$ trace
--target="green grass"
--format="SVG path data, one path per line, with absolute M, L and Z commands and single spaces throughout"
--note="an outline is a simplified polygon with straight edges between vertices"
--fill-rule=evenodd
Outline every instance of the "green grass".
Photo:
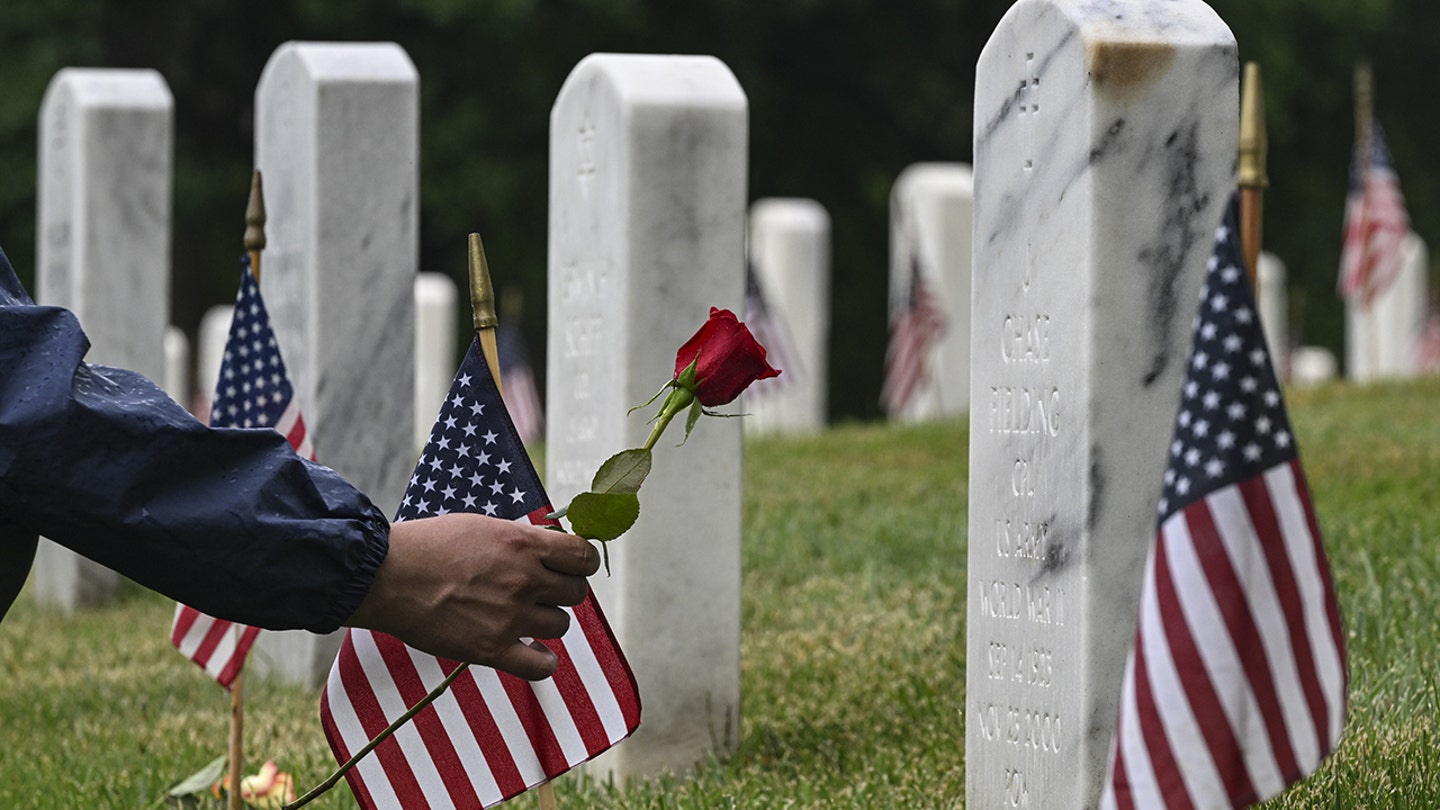
M 558 787 L 561 808 L 951 808 L 963 804 L 963 745 L 967 430 L 957 423 L 915 427 L 845 426 L 813 439 L 756 441 L 746 446 L 742 739 L 734 756 L 623 794 L 567 778 Z M 1285 808 L 1440 807 L 1440 381 L 1356 388 L 1338 386 L 1291 394 L 1290 405 L 1335 572 L 1348 633 L 1352 684 L 1350 718 L 1340 749 L 1317 775 L 1270 805 Z M 165 636 L 173 605 L 164 599 L 131 586 L 115 608 L 64 619 L 39 613 L 25 596 L 0 628 L 0 808 L 138 808 L 153 805 L 166 788 L 224 751 L 228 718 L 226 694 L 172 650 Z M 246 739 L 251 761 L 273 756 L 306 788 L 333 765 L 318 726 L 316 696 L 263 683 L 250 689 Z M 343 786 L 313 807 L 354 807 Z M 512 805 L 535 807 L 526 796 Z

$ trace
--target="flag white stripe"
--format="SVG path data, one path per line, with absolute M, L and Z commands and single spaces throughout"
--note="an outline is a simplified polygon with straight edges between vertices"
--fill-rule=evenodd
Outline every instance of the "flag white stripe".
M 1323 575 L 1315 553 L 1315 539 L 1312 535 L 1292 467 L 1287 464 L 1270 469 L 1263 476 L 1275 507 L 1276 517 L 1285 540 L 1286 551 L 1296 572 L 1304 614 L 1306 632 L 1309 639 L 1316 671 L 1328 709 L 1328 743 L 1331 747 L 1338 742 L 1344 719 L 1344 696 L 1345 686 L 1341 653 L 1336 646 L 1326 600 Z
M 1159 605 L 1159 587 L 1148 587 L 1143 589 L 1138 640 L 1142 643 L 1151 694 L 1172 754 L 1192 801 L 1199 807 L 1224 806 L 1228 799 L 1224 785 L 1207 742 L 1194 715 L 1187 693 L 1174 663 Z M 1155 583 L 1155 573 L 1147 573 L 1146 582 Z
M 1162 803 L 1152 764 L 1139 721 L 1136 685 L 1137 679 L 1146 676 L 1136 671 L 1135 658 L 1132 654 L 1127 663 L 1122 695 L 1121 724 L 1119 736 L 1124 748 L 1122 756 L 1129 784 L 1133 806 L 1137 808 L 1161 807 Z
M 197 611 L 196 619 L 187 630 L 185 634 L 177 645 L 177 649 L 184 657 L 193 661 L 195 654 L 204 638 L 209 626 L 215 620 Z M 172 624 L 178 623 L 180 613 L 186 610 L 186 606 L 177 603 L 176 619 Z
M 486 757 L 479 747 L 475 734 L 468 724 L 453 690 L 448 688 L 432 705 L 444 728 L 449 742 L 461 763 L 485 763 L 486 767 L 467 767 L 465 771 L 475 794 L 485 806 L 498 802 L 503 796 Z M 427 692 L 444 680 L 445 674 L 434 657 L 407 647 L 406 648 Z
M 229 622 L 229 626 L 224 629 L 204 668 L 206 672 L 218 680 L 222 671 L 235 656 L 243 627 Z M 219 621 L 212 621 L 211 625 L 217 624 Z
M 622 710 L 611 686 L 603 671 L 580 622 L 576 620 L 572 611 L 572 625 L 563 639 L 575 670 L 592 702 L 602 724 L 607 740 L 613 743 L 626 735 L 627 729 Z
M 425 799 L 434 808 L 446 808 L 453 810 L 454 804 L 414 722 L 400 726 L 392 736 L 401 749 Z M 356 633 L 354 637 L 355 652 L 370 684 L 382 683 L 386 687 L 374 690 L 375 699 L 386 717 L 397 717 L 408 710 L 397 689 L 393 688 L 393 681 L 371 633 Z
M 362 692 L 372 692 L 369 680 L 356 684 L 345 684 L 340 666 L 332 666 L 325 692 L 331 718 L 343 742 L 347 755 L 352 755 L 366 744 L 369 739 L 356 713 L 349 695 Z M 352 773 L 356 773 L 378 807 L 399 807 L 401 804 L 379 758 L 372 753 L 358 760 Z M 368 635 L 368 631 L 352 629 L 350 633 L 352 637 L 363 634 Z
M 1239 740 L 1251 783 L 1261 795 L 1271 795 L 1286 786 L 1273 752 L 1258 702 L 1249 685 L 1248 676 L 1236 651 L 1223 617 L 1200 562 L 1182 510 L 1170 516 L 1162 526 L 1180 607 L 1232 731 Z M 1263 744 L 1244 744 L 1248 741 L 1263 741 Z
M 545 780 L 545 775 L 537 753 L 524 729 L 508 694 L 501 683 L 498 674 L 492 669 L 471 667 L 469 670 L 486 706 L 490 709 L 492 717 L 519 772 L 522 781 L 528 788 Z
M 540 706 L 546 717 L 567 762 L 582 761 L 589 755 L 574 719 L 557 687 L 552 677 L 542 681 L 532 683 L 533 690 Z
M 1320 749 L 1294 654 L 1288 622 L 1274 583 L 1274 575 L 1262 550 L 1263 542 L 1250 519 L 1248 510 L 1237 486 L 1232 485 L 1213 492 L 1207 498 L 1222 542 L 1241 581 L 1249 610 L 1269 664 L 1286 731 L 1298 764 L 1305 773 L 1312 772 L 1320 761 Z

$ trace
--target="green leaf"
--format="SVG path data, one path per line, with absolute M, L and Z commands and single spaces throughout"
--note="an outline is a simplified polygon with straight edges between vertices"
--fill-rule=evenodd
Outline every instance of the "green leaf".
M 651 451 L 641 448 L 632 448 L 615 454 L 603 463 L 595 475 L 592 484 L 591 491 L 598 493 L 636 493 L 650 472 L 652 461 Z
M 578 494 L 570 504 L 568 515 L 573 533 L 582 537 L 603 542 L 615 539 L 631 527 L 639 516 L 639 499 L 635 493 L 607 493 L 587 492 Z
M 691 405 L 687 418 L 685 434 L 678 446 L 683 446 L 687 441 L 693 429 L 697 423 L 704 410 L 699 400 L 697 398 Z
M 170 789 L 166 797 L 178 798 L 192 795 L 203 792 L 208 793 L 214 783 L 224 775 L 227 763 L 227 756 L 221 755 L 204 767 Z
M 556 511 L 547 514 L 543 519 L 548 521 L 551 520 L 558 520 L 566 516 L 569 507 L 567 506 Z
M 675 384 L 673 380 L 667 382 L 646 402 L 631 408 L 627 411 L 627 415 L 632 414 L 634 411 L 642 409 L 650 405 Z

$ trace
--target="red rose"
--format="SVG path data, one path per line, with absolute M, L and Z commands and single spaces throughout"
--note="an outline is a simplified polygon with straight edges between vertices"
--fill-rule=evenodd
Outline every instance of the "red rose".
M 675 379 L 683 385 L 681 378 L 691 364 L 696 362 L 693 393 L 703 406 L 714 407 L 731 402 L 753 382 L 777 376 L 782 373 L 768 364 L 765 350 L 731 311 L 712 307 L 709 318 L 676 354 Z

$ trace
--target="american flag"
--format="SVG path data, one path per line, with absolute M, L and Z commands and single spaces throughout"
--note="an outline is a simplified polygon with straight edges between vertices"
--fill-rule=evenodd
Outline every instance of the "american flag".
M 523 443 L 529 443 L 538 439 L 543 435 L 544 421 L 544 409 L 520 331 L 508 322 L 496 329 L 497 350 L 500 368 L 502 397 L 508 412 Z
M 1233 808 L 1268 799 L 1315 770 L 1339 740 L 1347 704 L 1348 675 L 1336 597 L 1316 518 L 1279 386 L 1266 351 L 1237 236 L 1237 203 L 1232 199 L 1210 260 L 1159 507 L 1158 530 L 1146 569 L 1135 641 L 1124 676 L 1116 735 L 1101 808 Z
M 784 387 L 794 382 L 797 374 L 803 374 L 798 363 L 790 333 L 783 317 L 772 309 L 752 262 L 746 261 L 746 286 L 744 304 L 744 320 L 753 337 L 767 350 L 767 359 L 773 367 L 785 369 L 786 374 L 753 383 L 746 395 L 752 398 Z
M 241 281 L 211 409 L 210 424 L 214 426 L 273 428 L 286 437 L 298 454 L 313 460 L 314 454 L 257 284 L 247 255 L 241 258 Z M 211 617 L 185 605 L 177 605 L 170 636 L 179 652 L 193 661 L 229 690 L 260 629 Z
M 1364 167 L 1359 153 L 1363 146 L 1358 144 L 1347 198 L 1339 284 L 1340 294 L 1347 299 L 1357 299 L 1366 307 L 1396 279 L 1404 258 L 1403 244 L 1411 225 L 1403 196 L 1379 122 L 1371 122 L 1371 151 L 1368 168 Z
M 922 269 L 918 255 L 912 252 L 910 281 L 902 307 L 892 319 L 886 355 L 881 400 L 888 415 L 893 418 L 902 412 L 930 374 L 930 356 L 934 347 L 949 326 L 939 294 Z
M 533 683 L 483 667 L 469 667 L 446 692 L 363 759 L 346 776 L 362 808 L 489 807 L 555 777 L 627 737 L 638 726 L 640 706 L 635 679 L 592 593 L 572 614 L 570 629 L 561 640 L 546 642 L 561 662 L 552 678 Z M 542 525 L 552 509 L 475 341 L 464 358 L 397 512 L 396 522 L 455 512 L 469 512 Z M 389 635 L 350 628 L 329 675 L 321 700 L 321 722 L 337 761 L 342 763 L 461 665 L 413 650 Z

